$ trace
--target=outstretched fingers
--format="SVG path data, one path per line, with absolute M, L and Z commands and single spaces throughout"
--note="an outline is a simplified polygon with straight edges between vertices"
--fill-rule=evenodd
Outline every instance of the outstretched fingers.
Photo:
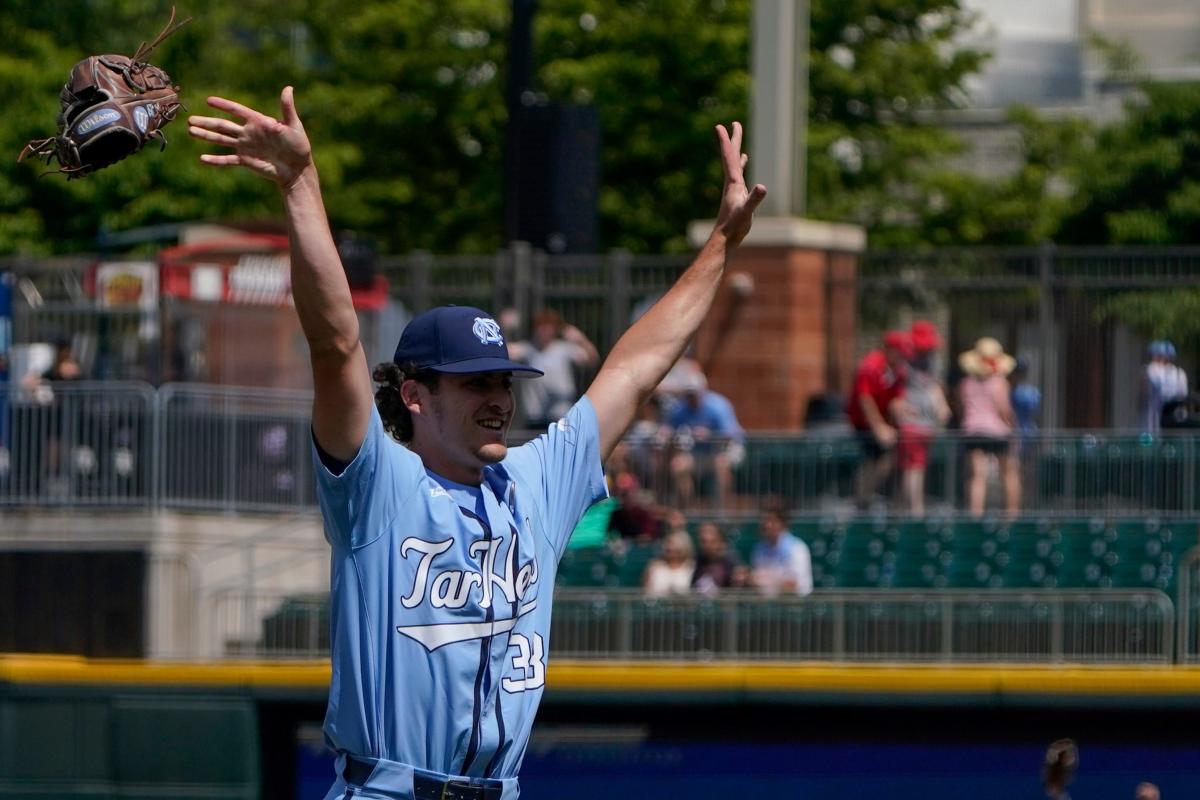
M 200 116 L 191 116 L 188 120 L 188 134 L 194 138 L 221 146 L 236 147 L 242 130 L 242 126 L 223 118 Z
M 233 137 L 203 128 L 192 125 L 189 125 L 188 134 L 194 138 L 212 143 L 220 146 L 231 147 L 236 147 L 239 141 Z
M 202 154 L 200 158 L 201 162 L 209 165 L 221 167 L 232 166 L 242 166 L 264 174 L 272 172 L 273 168 L 271 164 L 261 159 L 238 154 L 217 155 L 213 154 Z
M 217 96 L 209 96 L 207 100 L 208 105 L 219 110 L 229 113 L 242 118 L 244 120 L 264 116 L 248 107 L 236 102 Z
M 215 166 L 237 166 L 241 164 L 241 158 L 235 154 L 220 155 L 210 154 L 201 154 L 200 157 L 201 162 L 207 164 Z
M 732 137 L 724 125 L 716 125 L 716 131 L 721 151 L 721 155 L 726 177 L 730 181 L 736 183 L 743 182 L 743 169 L 746 162 L 747 156 L 741 153 L 741 146 L 743 133 L 740 123 L 734 122 L 732 126 L 733 130 Z
M 768 191 L 763 184 L 755 184 L 753 188 L 749 191 L 749 196 L 747 200 L 747 207 L 750 213 L 753 214 L 766 196 Z
M 201 116 L 189 116 L 188 121 L 189 127 L 193 127 L 210 131 L 232 137 L 237 137 L 242 130 L 242 126 L 224 118 Z
M 299 117 L 295 107 L 294 96 L 294 91 L 292 86 L 285 86 L 281 93 L 280 102 L 282 114 L 282 122 L 289 127 L 295 127 L 299 122 Z

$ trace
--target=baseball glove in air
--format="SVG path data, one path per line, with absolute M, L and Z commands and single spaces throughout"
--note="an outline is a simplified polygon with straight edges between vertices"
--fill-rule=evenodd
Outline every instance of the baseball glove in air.
M 18 157 L 18 162 L 31 155 L 44 156 L 47 163 L 57 159 L 58 171 L 70 178 L 82 177 L 117 162 L 138 151 L 151 139 L 158 139 L 165 148 L 166 141 L 161 128 L 176 117 L 179 107 L 178 90 L 165 71 L 144 61 L 160 43 L 188 22 L 190 17 L 176 24 L 173 8 L 170 22 L 151 43 L 142 43 L 132 57 L 117 55 L 91 56 L 77 63 L 60 93 L 60 110 L 57 136 L 29 142 Z

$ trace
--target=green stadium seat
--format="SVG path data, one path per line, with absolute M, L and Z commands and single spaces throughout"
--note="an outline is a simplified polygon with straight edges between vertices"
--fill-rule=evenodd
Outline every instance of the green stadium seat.
M 953 549 L 954 559 L 949 574 L 949 585 L 958 588 L 997 589 L 1006 587 L 1005 573 L 1011 560 L 1010 548 L 1013 536 L 1012 530 L 1007 525 L 995 520 L 963 521 L 956 525 Z
M 588 588 L 608 585 L 608 564 L 604 548 L 568 548 L 559 563 L 557 577 L 557 585 L 565 587 L 579 587 Z
M 896 572 L 894 585 L 903 588 L 942 588 L 948 585 L 947 575 L 954 562 L 953 552 L 954 530 L 951 524 L 943 519 L 903 521 L 898 527 L 900 534 L 896 552 L 897 556 Z
M 1062 549 L 1063 534 L 1055 522 L 1047 518 L 1018 520 L 1011 525 L 1008 552 L 1009 559 L 1003 570 L 1005 586 L 1012 588 L 1054 588 L 1058 583 L 1056 575 L 1058 564 L 1064 560 Z
M 820 588 L 831 588 L 837 585 L 837 569 L 846 532 L 835 519 L 829 518 L 805 518 L 801 520 L 793 520 L 790 529 L 809 546 L 812 565 L 814 586 Z
M 611 554 L 608 559 L 609 568 L 607 572 L 606 585 L 618 588 L 640 588 L 643 584 L 643 580 L 646 568 L 649 562 L 658 553 L 658 547 L 654 545 L 644 545 L 632 544 L 623 552 L 619 554 Z

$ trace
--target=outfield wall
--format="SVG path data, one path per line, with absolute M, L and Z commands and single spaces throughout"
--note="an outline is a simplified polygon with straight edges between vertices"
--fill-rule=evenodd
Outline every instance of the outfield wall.
M 1162 667 L 895 666 L 891 665 L 592 663 L 562 661 L 551 667 L 545 702 L 523 770 L 523 799 L 675 796 L 725 798 L 750 790 L 776 797 L 851 798 L 885 795 L 892 798 L 1038 796 L 1037 773 L 1045 744 L 1064 735 L 1078 739 L 1083 754 L 1078 796 L 1129 797 L 1137 780 L 1156 780 L 1170 797 L 1200 794 L 1200 730 L 1191 724 L 1200 701 L 1200 668 Z M 305 800 L 322 796 L 332 777 L 331 756 L 319 743 L 329 667 L 318 662 L 194 664 L 88 660 L 70 657 L 0 656 L 0 798 L 133 798 Z

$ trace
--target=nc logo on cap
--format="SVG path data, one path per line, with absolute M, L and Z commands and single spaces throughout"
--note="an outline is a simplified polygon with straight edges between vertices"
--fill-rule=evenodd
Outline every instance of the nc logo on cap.
M 483 317 L 476 317 L 472 329 L 473 334 L 485 345 L 490 344 L 495 344 L 499 346 L 504 346 L 504 341 L 498 324 L 494 319 Z

